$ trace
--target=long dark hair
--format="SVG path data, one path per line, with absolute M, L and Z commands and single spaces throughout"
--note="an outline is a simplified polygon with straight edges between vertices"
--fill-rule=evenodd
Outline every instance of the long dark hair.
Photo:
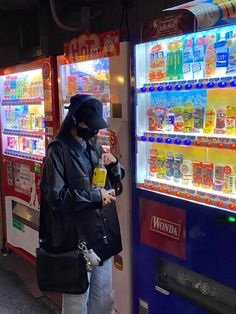
M 67 115 L 60 126 L 55 136 L 55 138 L 57 138 L 61 135 L 66 133 L 67 134 L 75 127 L 75 123 L 73 117 L 71 115 L 67 114 Z
M 61 135 L 66 133 L 67 135 L 78 123 L 83 122 L 83 118 L 80 114 L 80 108 L 87 105 L 91 103 L 98 102 L 100 101 L 94 98 L 95 99 L 93 99 L 88 100 L 75 110 L 75 111 L 71 113 L 69 109 L 69 111 L 66 116 L 59 129 L 55 136 L 56 138 Z M 91 96 L 89 95 L 81 95 L 84 96 Z

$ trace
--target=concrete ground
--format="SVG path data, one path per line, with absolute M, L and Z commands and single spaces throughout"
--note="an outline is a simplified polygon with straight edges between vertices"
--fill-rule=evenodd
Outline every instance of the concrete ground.
M 45 297 L 42 293 L 38 293 L 35 298 L 30 290 L 29 286 L 27 287 L 18 272 L 16 271 L 18 267 L 17 265 L 22 268 L 21 264 L 21 260 L 13 253 L 7 256 L 0 255 L 0 314 L 8 314 L 12 313 L 17 314 L 57 314 L 61 313 L 59 309 L 49 298 Z M 28 273 L 31 277 L 31 272 L 26 269 L 25 273 Z

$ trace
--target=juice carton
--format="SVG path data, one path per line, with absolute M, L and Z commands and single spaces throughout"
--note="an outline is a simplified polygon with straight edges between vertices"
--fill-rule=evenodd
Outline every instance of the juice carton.
M 181 183 L 185 185 L 191 184 L 190 183 L 192 180 L 193 172 L 192 161 L 190 160 L 183 160 L 182 164 L 180 166 L 180 170 L 182 174 L 182 176 Z
M 149 158 L 148 157 L 149 169 L 149 173 L 150 171 L 149 175 L 151 176 L 155 176 L 157 171 L 157 157 L 158 151 L 155 149 L 150 149 Z
M 163 49 L 161 44 L 159 43 L 157 44 L 151 48 L 150 63 L 149 80 L 152 81 L 158 81 L 163 80 L 166 76 L 166 67 Z
M 174 167 L 173 169 L 174 163 L 174 154 L 172 152 L 168 152 L 166 156 L 165 165 L 166 168 L 165 179 L 169 180 L 173 177 L 174 171 Z
M 224 33 L 226 32 L 221 31 L 221 32 L 217 34 L 217 41 L 214 45 L 214 46 L 216 53 L 216 75 L 218 76 L 222 76 L 226 74 L 226 69 L 228 66 L 228 53 L 229 53 L 228 49 L 227 38 L 227 34 Z
M 183 111 L 182 115 L 183 119 L 183 131 L 188 133 L 191 132 L 194 125 L 194 121 L 193 116 L 194 108 L 192 104 L 193 103 L 185 103 L 183 107 Z
M 174 172 L 173 174 L 175 183 L 176 182 L 180 182 L 180 181 L 182 177 L 181 166 L 183 162 L 183 153 L 179 152 L 175 154 L 175 156 L 173 168 L 174 168 Z
M 209 162 L 202 162 L 202 179 L 201 186 L 204 188 L 208 188 L 208 189 L 212 188 L 213 184 L 213 180 L 214 164 Z
M 174 42 L 170 42 L 168 45 L 167 57 L 166 72 L 167 80 L 171 80 L 176 76 L 175 65 L 176 67 L 175 56 L 175 48 L 176 50 L 175 44 Z
M 183 106 L 175 106 L 177 107 L 173 107 L 173 109 L 172 109 L 175 114 L 174 129 L 175 132 L 183 132 L 184 130 L 184 124 L 183 113 L 184 109 L 183 111 Z
M 205 51 L 205 38 L 202 36 L 198 37 L 195 37 L 194 48 L 193 52 L 194 58 L 194 62 L 192 68 L 194 79 L 196 79 L 200 78 L 204 76 L 204 69 Z
M 193 166 L 193 173 L 192 184 L 195 186 L 200 186 L 202 182 L 202 162 L 198 161 L 194 161 L 192 162 Z
M 157 130 L 159 131 L 163 131 L 165 127 L 166 121 L 166 117 L 167 111 L 166 107 L 160 107 L 162 106 L 158 107 L 160 106 L 156 107 L 156 111 L 157 123 Z
M 177 77 L 175 78 L 179 79 L 183 79 L 183 55 L 182 44 L 182 40 L 177 40 L 175 43 L 175 49 L 176 47 L 175 54 L 175 66 Z
M 222 191 L 224 188 L 225 178 L 225 169 L 224 171 L 225 166 L 222 164 L 215 164 L 214 171 L 214 180 L 213 189 L 217 191 Z
M 160 44 L 158 47 L 157 63 L 156 74 L 156 79 L 157 81 L 164 80 L 166 76 L 166 66 L 165 62 L 164 53 Z
M 192 65 L 194 60 L 193 51 L 193 39 L 191 38 L 187 38 L 189 39 L 185 39 L 184 43 L 183 58 L 183 69 L 184 79 L 192 79 L 193 77 L 192 69 Z
M 156 111 L 156 107 L 151 107 L 147 110 L 148 124 L 148 131 L 157 131 L 157 120 Z
M 226 132 L 226 109 L 222 108 L 216 110 L 216 123 L 214 131 L 214 133 L 219 134 L 225 134 Z
M 166 115 L 166 119 L 165 128 L 164 128 L 166 132 L 173 132 L 174 128 L 175 120 L 175 113 L 172 109 L 171 107 L 169 110 L 168 108 Z
M 228 66 L 226 70 L 226 74 L 227 74 L 231 75 L 236 73 L 236 31 L 235 31 L 228 33 L 227 45 L 229 49 L 228 54 Z
M 216 51 L 214 47 L 215 42 L 216 40 L 216 36 L 213 34 L 206 37 L 206 46 L 205 65 L 205 76 L 207 77 L 211 77 L 215 76 L 216 68 Z
M 165 164 L 166 158 L 165 152 L 161 151 L 158 151 L 157 158 L 157 178 L 161 178 L 160 179 L 164 178 L 164 177 L 166 173 L 166 168 Z
M 204 106 L 202 105 L 195 105 L 194 108 L 193 118 L 194 122 L 194 127 L 193 131 L 197 133 L 201 132 L 203 128 L 204 122 Z
M 150 58 L 150 62 L 149 77 L 149 81 L 153 82 L 155 81 L 156 71 L 156 62 L 157 54 L 155 50 L 155 46 L 151 48 Z
M 12 136 L 7 136 L 7 148 L 10 149 L 17 150 L 18 148 L 18 142 L 16 137 Z
M 157 156 L 158 152 L 157 149 L 150 149 L 149 154 L 149 160 L 153 160 L 156 161 L 157 160 Z
M 226 113 L 226 133 L 229 135 L 235 135 L 236 133 L 236 107 L 231 106 L 227 106 Z
M 32 148 L 31 139 L 24 137 L 22 139 L 22 147 L 24 152 L 30 153 L 32 152 Z
M 215 125 L 215 110 L 213 109 L 211 109 L 206 111 L 205 123 L 203 131 L 203 133 L 213 133 L 213 132 Z

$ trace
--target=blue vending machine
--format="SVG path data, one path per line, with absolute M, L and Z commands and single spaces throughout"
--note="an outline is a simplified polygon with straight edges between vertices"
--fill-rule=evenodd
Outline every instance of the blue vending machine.
M 236 313 L 236 142 L 236 25 L 228 25 L 142 43 L 135 46 L 135 79 L 136 83 L 135 104 L 135 148 L 133 152 L 135 175 L 133 199 L 133 289 L 134 293 L 133 314 L 199 314 L 214 313 L 231 314 Z

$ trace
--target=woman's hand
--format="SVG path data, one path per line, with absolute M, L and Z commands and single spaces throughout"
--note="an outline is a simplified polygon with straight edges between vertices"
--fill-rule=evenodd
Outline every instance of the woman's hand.
M 117 198 L 108 193 L 108 191 L 103 188 L 101 190 L 102 200 L 102 204 L 105 205 L 109 204 L 112 202 L 110 201 L 115 201 L 116 199 Z
M 110 153 L 103 153 L 101 157 L 102 161 L 104 164 L 104 165 L 108 165 L 112 163 L 116 163 L 117 160 L 116 157 L 115 157 Z

